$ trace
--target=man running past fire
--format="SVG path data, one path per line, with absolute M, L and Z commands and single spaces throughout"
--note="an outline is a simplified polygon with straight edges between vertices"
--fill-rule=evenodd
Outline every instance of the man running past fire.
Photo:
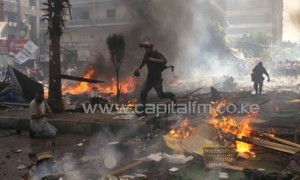
M 167 68 L 168 68 L 166 65 L 167 61 L 165 57 L 159 52 L 153 48 L 155 46 L 148 40 L 138 46 L 145 49 L 145 54 L 142 62 L 138 69 L 134 72 L 134 76 L 139 77 L 140 75 L 140 70 L 145 66 L 143 65 L 147 65 L 148 73 L 147 77 L 142 87 L 142 89 L 140 95 L 140 103 L 144 106 L 140 109 L 142 110 L 144 114 L 145 112 L 146 105 L 148 92 L 153 88 L 154 88 L 157 94 L 160 99 L 168 98 L 175 102 L 176 104 L 176 95 L 170 92 L 163 92 L 162 77 L 162 71 Z

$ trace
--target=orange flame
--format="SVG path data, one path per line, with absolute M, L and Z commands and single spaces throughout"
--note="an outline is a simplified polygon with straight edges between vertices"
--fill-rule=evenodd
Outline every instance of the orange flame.
M 116 82 L 115 78 L 112 78 L 110 83 L 108 85 L 98 84 L 93 84 L 85 82 L 80 82 L 79 84 L 73 85 L 68 85 L 65 83 L 63 83 L 62 88 L 63 94 L 69 93 L 70 94 L 75 94 L 90 93 L 94 87 L 98 89 L 99 93 L 116 95 L 117 93 L 117 89 Z M 135 81 L 133 77 L 129 77 L 121 81 L 119 85 L 122 93 L 130 93 L 134 92 L 135 88 Z M 95 70 L 91 67 L 90 66 L 88 71 L 84 76 L 84 78 L 89 79 L 91 79 L 94 74 L 95 74 Z
M 131 99 L 133 100 L 129 100 L 126 104 L 127 107 L 133 109 L 136 105 L 138 101 L 137 99 Z
M 187 118 L 183 120 L 180 125 L 178 129 L 174 129 L 169 132 L 168 135 L 169 135 L 177 139 L 181 139 L 180 140 L 184 139 L 188 137 L 194 132 L 194 128 L 189 125 L 189 121 Z
M 211 124 L 214 128 L 219 129 L 225 133 L 230 133 L 234 135 L 238 138 L 247 137 L 251 137 L 252 128 L 249 124 L 250 120 L 256 117 L 256 114 L 250 114 L 244 118 L 238 123 L 238 122 L 234 117 L 230 117 L 222 116 L 218 113 L 217 106 L 213 106 L 211 116 L 210 114 L 209 120 L 209 124 Z M 236 141 L 235 144 L 231 144 L 232 148 L 233 146 L 237 152 L 241 153 L 244 158 L 248 158 L 255 157 L 255 153 L 252 150 L 252 145 L 247 143 Z M 217 105 L 221 103 L 228 103 L 228 101 L 223 100 L 225 101 L 211 103 L 214 105 Z
M 64 83 L 62 86 L 62 90 L 64 94 L 66 93 L 73 94 L 77 94 L 85 92 L 91 92 L 92 88 L 88 85 L 90 84 L 86 82 L 80 82 L 79 84 L 74 86 L 75 87 L 65 85 Z M 90 68 L 88 72 L 84 76 L 84 78 L 90 79 L 95 72 L 95 70 L 91 68 Z

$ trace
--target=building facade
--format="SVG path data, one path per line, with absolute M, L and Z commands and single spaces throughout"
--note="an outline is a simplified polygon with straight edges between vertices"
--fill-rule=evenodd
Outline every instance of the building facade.
M 1 12 L 0 10 L 1 34 L 0 39 L 13 40 L 28 39 L 32 41 L 37 44 L 39 40 L 39 23 L 40 15 L 39 0 L 3 0 L 0 3 Z
M 16 54 L 23 49 L 24 45 L 29 41 L 33 41 L 34 44 L 38 45 L 39 41 L 40 30 L 39 26 L 40 22 L 40 15 L 39 0 L 1 0 L 0 3 L 0 64 L 5 65 L 10 64 L 14 64 L 14 58 Z M 28 59 L 37 59 L 38 55 L 38 51 Z
M 255 32 L 262 32 L 271 38 L 273 44 L 279 45 L 282 41 L 283 17 L 283 0 L 226 0 L 226 19 L 228 23 L 228 26 L 226 31 L 228 39 L 232 41 L 242 36 L 243 34 Z
M 105 42 L 107 37 L 113 33 L 120 33 L 124 34 L 143 23 L 138 18 L 138 13 L 140 5 L 143 0 L 125 0 L 127 1 L 119 0 L 69 0 L 72 6 L 71 11 L 71 18 L 66 23 L 66 28 L 61 39 L 62 55 L 62 59 L 65 60 L 81 61 L 83 62 L 90 61 L 96 57 L 100 53 L 105 54 L 106 48 L 107 47 Z M 48 24 L 45 22 L 41 22 L 41 42 L 40 42 L 42 53 L 41 52 L 42 57 L 41 61 L 48 61 L 47 57 L 49 45 L 49 38 L 46 33 Z

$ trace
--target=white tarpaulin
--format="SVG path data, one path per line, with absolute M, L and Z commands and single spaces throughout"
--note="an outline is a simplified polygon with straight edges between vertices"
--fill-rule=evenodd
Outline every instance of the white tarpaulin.
M 22 64 L 28 60 L 36 51 L 38 47 L 31 41 L 28 41 L 28 43 L 26 43 L 21 51 L 19 52 L 18 53 L 15 57 L 15 61 L 20 64 Z

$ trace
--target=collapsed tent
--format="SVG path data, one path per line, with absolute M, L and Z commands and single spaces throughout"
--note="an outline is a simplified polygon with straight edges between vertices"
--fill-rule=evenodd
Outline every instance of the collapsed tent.
M 0 101 L 6 101 L 25 102 L 29 102 L 33 99 L 35 98 L 36 93 L 39 89 L 43 88 L 43 85 L 32 79 L 28 77 L 16 69 L 9 65 L 7 68 L 7 72 L 3 82 L 0 82 Z

